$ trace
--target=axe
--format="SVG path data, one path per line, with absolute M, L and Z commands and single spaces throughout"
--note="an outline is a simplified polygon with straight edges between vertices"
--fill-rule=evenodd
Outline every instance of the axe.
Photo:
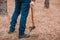
M 34 17 L 33 13 L 34 15 L 34 8 L 33 7 L 29 7 L 31 8 L 31 14 L 32 26 L 29 27 L 30 32 L 35 29 Z

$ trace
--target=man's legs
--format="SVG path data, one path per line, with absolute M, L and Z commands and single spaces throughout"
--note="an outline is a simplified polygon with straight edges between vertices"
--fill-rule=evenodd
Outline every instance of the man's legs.
M 14 32 L 16 23 L 17 21 L 17 19 L 20 13 L 21 4 L 20 0 L 15 0 L 15 10 L 13 14 L 12 19 L 10 25 L 11 23 L 10 30 L 8 31 L 13 32 Z
M 26 26 L 26 22 L 29 10 L 30 6 L 30 2 L 27 2 L 28 0 L 25 2 L 26 1 L 22 2 L 21 9 L 21 15 L 20 24 L 19 31 L 19 35 L 24 35 L 24 33 Z

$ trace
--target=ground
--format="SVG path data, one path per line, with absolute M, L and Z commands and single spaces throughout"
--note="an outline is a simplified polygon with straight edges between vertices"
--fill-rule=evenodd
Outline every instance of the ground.
M 34 8 L 34 20 L 36 28 L 31 32 L 29 30 L 29 26 L 32 26 L 31 19 L 31 11 L 30 11 L 27 19 L 27 23 L 26 26 L 27 24 L 26 31 L 25 32 L 31 35 L 31 37 L 27 39 L 28 38 L 18 39 L 18 33 L 19 23 L 20 15 L 17 21 L 16 29 L 14 33 L 10 34 L 8 34 L 10 23 L 12 15 L 14 10 L 14 5 L 15 7 L 14 2 L 14 0 L 9 1 L 11 0 L 6 0 L 8 1 L 7 4 L 7 15 L 1 16 L 0 17 L 0 40 L 60 40 L 60 3 L 59 2 L 60 0 L 50 0 L 50 5 L 48 9 L 46 8 L 44 8 L 44 0 L 36 0 Z

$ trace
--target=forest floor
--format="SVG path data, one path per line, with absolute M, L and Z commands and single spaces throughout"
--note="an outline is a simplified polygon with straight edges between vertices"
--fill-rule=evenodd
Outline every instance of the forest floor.
M 0 16 L 0 40 L 60 40 L 60 5 L 59 0 L 51 0 L 50 3 L 48 10 L 47 8 L 44 8 L 44 0 L 38 0 L 35 2 L 34 13 L 34 20 L 36 28 L 31 32 L 29 30 L 29 26 L 32 26 L 31 19 L 31 12 L 30 10 L 27 20 L 27 22 L 26 27 L 27 25 L 25 33 L 27 33 L 31 35 L 31 37 L 29 38 L 18 39 L 18 31 L 19 25 L 20 15 L 17 21 L 16 29 L 14 33 L 10 34 L 8 34 L 9 28 L 10 24 L 9 26 L 13 12 L 14 8 L 14 0 L 9 1 L 11 0 L 7 0 L 8 2 L 7 3 L 7 7 L 8 13 L 7 14 L 9 15 Z

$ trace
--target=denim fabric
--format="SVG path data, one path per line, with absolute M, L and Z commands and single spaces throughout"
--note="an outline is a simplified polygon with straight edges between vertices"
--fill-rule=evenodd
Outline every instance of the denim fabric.
M 15 24 L 16 26 L 18 16 L 21 14 L 20 22 L 19 29 L 19 35 L 23 35 L 25 31 L 27 18 L 29 12 L 30 4 L 30 0 L 21 0 L 23 1 L 19 0 L 15 0 L 15 8 L 14 12 L 12 16 L 12 19 L 10 24 L 11 26 L 10 25 L 10 30 L 12 33 L 15 29 Z

